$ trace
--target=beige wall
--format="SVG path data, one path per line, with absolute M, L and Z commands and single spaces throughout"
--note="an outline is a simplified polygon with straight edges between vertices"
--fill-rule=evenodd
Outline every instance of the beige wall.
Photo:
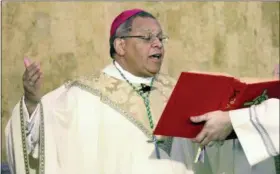
M 23 57 L 27 56 L 41 63 L 45 78 L 43 90 L 47 92 L 55 88 L 68 78 L 78 75 L 87 74 L 100 69 L 110 62 L 108 44 L 110 24 L 114 17 L 123 10 L 129 8 L 143 8 L 151 12 L 158 17 L 163 27 L 170 38 L 167 48 L 167 56 L 162 70 L 177 78 L 181 71 L 192 70 L 215 71 L 225 72 L 237 76 L 249 76 L 270 77 L 274 65 L 278 63 L 279 51 L 279 3 L 249 2 L 235 2 L 231 3 L 219 2 L 198 2 L 194 3 L 188 2 L 159 2 L 155 3 L 149 2 L 129 3 L 123 2 L 10 2 L 3 5 L 3 45 L 2 49 L 3 81 L 2 100 L 3 104 L 2 117 L 2 132 L 11 113 L 12 109 L 21 96 L 22 92 Z

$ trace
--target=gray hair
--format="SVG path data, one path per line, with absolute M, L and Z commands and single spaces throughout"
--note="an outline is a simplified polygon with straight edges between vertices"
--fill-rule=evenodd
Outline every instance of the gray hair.
M 116 31 L 112 36 L 109 41 L 110 47 L 110 55 L 113 60 L 116 53 L 116 51 L 114 47 L 114 40 L 118 37 L 128 35 L 131 31 L 132 24 L 135 18 L 138 17 L 147 18 L 151 18 L 156 19 L 152 14 L 143 11 L 143 12 L 138 13 L 131 17 L 122 24 L 120 25 Z

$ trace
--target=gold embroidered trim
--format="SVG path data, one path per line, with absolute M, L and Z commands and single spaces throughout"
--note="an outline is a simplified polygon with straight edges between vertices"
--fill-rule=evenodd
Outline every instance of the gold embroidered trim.
M 44 174 L 45 172 L 45 140 L 44 119 L 43 106 L 41 102 L 40 103 L 40 116 L 39 135 L 39 174 Z M 22 149 L 23 153 L 25 170 L 25 174 L 30 174 L 30 167 L 29 160 L 29 156 L 27 152 L 27 148 L 26 131 L 26 123 L 24 118 L 23 109 L 23 96 L 20 101 L 20 119 L 21 131 L 22 145 Z
M 137 120 L 126 111 L 120 108 L 118 104 L 112 101 L 107 97 L 102 95 L 103 94 L 99 91 L 101 90 L 96 89 L 84 84 L 77 80 L 75 81 L 69 82 L 65 84 L 68 89 L 72 87 L 78 87 L 81 89 L 91 93 L 92 94 L 101 98 L 101 101 L 107 104 L 121 114 L 137 127 L 150 139 L 152 139 L 152 133 L 144 127 L 144 125 Z M 164 151 L 170 156 L 172 146 L 173 138 L 174 137 L 166 137 L 163 143 L 158 144 L 159 148 L 160 148 Z

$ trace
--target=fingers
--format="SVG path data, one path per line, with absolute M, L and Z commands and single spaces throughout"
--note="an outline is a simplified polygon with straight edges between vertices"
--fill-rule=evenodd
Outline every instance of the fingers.
M 37 91 L 40 87 L 42 82 L 43 76 L 42 72 L 39 76 L 39 74 L 34 76 L 32 80 L 25 80 L 23 81 L 23 85 L 25 96 L 31 100 L 33 100 L 37 101 L 36 96 L 38 95 Z
M 190 117 L 190 120 L 195 123 L 198 123 L 203 122 L 208 120 L 208 116 L 206 113 L 205 115 L 197 116 Z
M 25 58 L 24 60 L 24 64 L 26 68 L 26 70 L 23 76 L 23 83 L 25 87 L 25 90 L 27 90 L 27 92 L 32 92 L 33 89 L 37 83 L 40 83 L 40 81 L 39 81 L 42 76 L 42 72 L 41 72 L 39 63 L 35 62 L 32 63 L 29 58 Z
M 36 85 L 41 84 L 43 76 L 43 74 L 44 73 L 40 72 L 39 71 L 38 76 L 34 81 L 35 86 Z
M 30 81 L 34 84 L 36 84 L 41 76 L 42 74 L 43 73 L 39 72 L 34 75 L 32 77 Z
M 28 58 L 24 58 L 24 63 L 26 69 L 31 63 L 30 59 Z
M 26 70 L 23 77 L 23 80 L 36 81 L 36 80 L 41 73 L 40 71 L 40 67 L 39 63 L 35 62 L 34 62 L 31 64 L 29 60 L 25 59 L 24 61 L 25 67 L 26 65 Z
M 27 77 L 25 81 L 24 79 L 24 83 L 28 85 L 28 86 L 32 86 L 37 84 L 42 77 L 43 76 L 42 72 L 38 71 L 31 77 Z
M 38 65 L 37 67 L 31 70 L 28 75 L 30 80 L 34 82 L 39 78 L 42 73 L 40 70 L 40 68 Z
M 43 77 L 43 73 L 40 72 L 40 74 L 38 78 L 37 79 L 36 78 L 35 85 L 40 84 L 41 84 Z
M 27 101 L 35 102 L 37 103 L 40 99 L 41 98 L 40 93 L 40 88 L 42 81 L 43 74 L 41 72 L 39 63 L 35 62 L 31 62 L 31 60 L 27 58 L 25 58 L 24 61 L 24 65 L 26 69 L 23 75 L 23 79 L 24 95 L 25 96 Z
M 206 130 L 207 129 L 203 129 L 197 136 L 194 140 L 195 142 L 201 144 L 199 145 L 204 146 L 208 145 L 208 143 L 212 141 L 211 133 L 210 135 Z
M 205 146 L 211 141 L 211 140 L 210 136 L 206 136 L 202 141 L 200 144 L 200 145 Z
M 207 132 L 205 128 L 203 128 L 201 132 L 198 134 L 194 140 L 195 142 L 200 143 L 207 137 Z
M 37 74 L 40 69 L 40 65 L 37 63 L 36 62 L 32 63 L 28 68 L 27 66 L 27 73 L 29 74 L 27 74 L 29 78 L 30 78 L 35 75 L 36 72 Z

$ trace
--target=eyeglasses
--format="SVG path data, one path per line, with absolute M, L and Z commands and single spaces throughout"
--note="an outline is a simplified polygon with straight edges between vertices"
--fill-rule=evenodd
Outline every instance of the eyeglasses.
M 166 43 L 168 41 L 169 37 L 165 35 L 155 36 L 157 35 L 148 34 L 147 36 L 143 36 L 139 35 L 138 36 L 134 35 L 126 36 L 119 36 L 118 38 L 124 39 L 127 38 L 136 38 L 141 39 L 149 43 L 153 43 L 157 38 L 161 43 Z

